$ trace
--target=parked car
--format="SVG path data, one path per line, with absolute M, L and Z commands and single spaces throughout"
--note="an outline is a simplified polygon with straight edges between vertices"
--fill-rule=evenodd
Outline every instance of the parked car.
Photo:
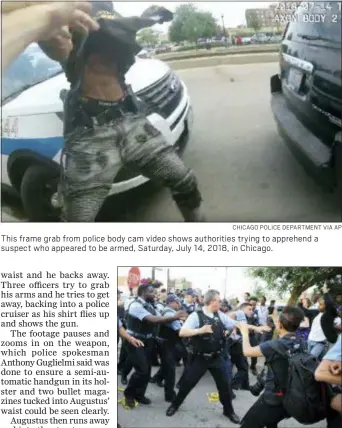
M 252 44 L 252 37 L 242 37 L 241 40 L 242 40 L 242 44 L 245 45 Z
M 152 50 L 146 49 L 142 49 L 137 55 L 138 58 L 144 59 L 148 59 L 152 58 Z
M 298 8 L 296 21 L 288 24 L 281 44 L 280 55 L 280 73 L 271 77 L 271 108 L 280 133 L 289 148 L 309 173 L 322 183 L 330 188 L 338 187 L 340 204 L 342 210 L 342 163 L 341 120 L 342 100 L 341 77 L 341 13 L 338 3 L 332 2 L 331 9 L 326 11 L 325 22 L 315 23 L 304 22 L 302 16 L 305 11 L 304 5 Z
M 253 43 L 257 43 L 259 44 L 268 43 L 269 39 L 270 39 L 266 34 L 262 33 L 258 33 L 251 37 L 252 44 Z
M 271 43 L 281 43 L 282 39 L 282 36 L 278 35 L 275 35 L 271 36 L 268 42 Z
M 57 220 L 60 209 L 56 201 L 57 185 L 60 173 L 60 161 L 63 144 L 63 106 L 61 94 L 69 89 L 69 85 L 60 65 L 46 57 L 36 43 L 30 46 L 2 75 L 2 137 L 1 152 L 2 172 L 1 179 L 2 191 L 9 187 L 20 196 L 28 219 L 32 221 L 46 221 Z M 126 75 L 126 80 L 138 97 L 153 107 L 154 111 L 148 118 L 152 124 L 162 132 L 169 143 L 179 148 L 185 148 L 192 126 L 192 107 L 186 86 L 165 62 L 154 59 L 142 59 L 138 58 Z M 109 195 L 121 193 L 137 187 L 148 181 L 148 179 L 122 166 L 118 163 L 118 169 Z
M 160 45 L 155 48 L 155 53 L 158 54 L 164 53 L 168 53 L 172 51 L 171 47 L 167 45 Z

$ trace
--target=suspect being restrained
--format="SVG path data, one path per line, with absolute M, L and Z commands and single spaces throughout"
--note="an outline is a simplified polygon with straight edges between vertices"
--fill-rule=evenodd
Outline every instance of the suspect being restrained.
M 186 167 L 173 148 L 147 118 L 150 106 L 139 101 L 125 81 L 125 75 L 135 60 L 135 56 L 141 49 L 136 40 L 136 34 L 140 29 L 172 20 L 173 14 L 164 8 L 151 6 L 140 17 L 124 18 L 117 16 L 113 9 L 113 2 L 93 2 L 93 15 L 101 28 L 86 36 L 74 30 L 68 39 L 67 33 L 60 34 L 48 42 L 40 43 L 41 48 L 53 59 L 62 63 L 71 87 L 65 98 L 64 115 L 64 135 L 65 141 L 62 157 L 62 171 L 59 192 L 64 221 L 73 222 L 91 222 L 95 220 L 112 185 L 119 164 L 158 182 L 171 189 L 172 195 L 185 221 L 200 221 L 204 219 L 200 209 L 202 199 L 194 172 Z

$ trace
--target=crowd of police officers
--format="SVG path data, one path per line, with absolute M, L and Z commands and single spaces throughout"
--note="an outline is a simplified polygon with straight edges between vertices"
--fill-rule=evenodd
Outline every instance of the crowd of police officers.
M 249 389 L 248 360 L 243 356 L 241 337 L 235 323 L 243 321 L 249 324 L 251 342 L 255 343 L 261 337 L 270 334 L 273 326 L 269 324 L 269 318 L 260 326 L 254 302 L 250 302 L 250 296 L 246 293 L 245 298 L 246 302 L 239 306 L 239 310 L 233 312 L 233 308 L 225 301 L 221 301 L 217 291 L 210 290 L 203 296 L 197 296 L 193 289 L 187 290 L 182 300 L 177 294 L 167 293 L 164 288 L 157 292 L 152 284 L 145 283 L 139 286 L 136 297 L 127 301 L 126 306 L 118 305 L 118 325 L 131 340 L 124 340 L 121 347 L 118 365 L 118 371 L 121 376 L 121 383 L 126 386 L 124 393 L 126 407 L 135 408 L 135 402 L 146 405 L 152 402 L 145 394 L 149 382 L 164 388 L 164 400 L 170 404 L 166 412 L 166 416 L 173 416 L 177 411 L 187 396 L 206 372 L 210 372 L 215 381 L 220 401 L 223 406 L 223 414 L 236 424 L 240 423 L 240 418 L 235 414 L 232 401 L 236 397 L 232 389 Z M 185 369 L 176 384 L 176 368 L 182 360 Z M 151 379 L 151 368 L 154 364 L 161 367 Z M 252 360 L 250 368 L 255 374 L 256 370 L 256 360 Z M 232 379 L 232 365 L 236 365 L 236 374 Z M 120 292 L 117 299 L 120 301 Z M 179 389 L 177 394 L 175 388 Z

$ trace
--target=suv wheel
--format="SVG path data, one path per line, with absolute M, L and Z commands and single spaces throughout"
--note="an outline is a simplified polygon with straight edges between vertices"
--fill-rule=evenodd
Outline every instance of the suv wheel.
M 336 135 L 335 140 L 335 169 L 337 188 L 338 201 L 340 210 L 341 219 L 342 221 L 342 143 L 341 132 Z
M 59 221 L 61 211 L 54 207 L 52 201 L 55 194 L 56 196 L 59 177 L 59 173 L 48 166 L 40 165 L 32 165 L 25 172 L 21 185 L 21 196 L 25 212 L 30 222 L 54 222 Z

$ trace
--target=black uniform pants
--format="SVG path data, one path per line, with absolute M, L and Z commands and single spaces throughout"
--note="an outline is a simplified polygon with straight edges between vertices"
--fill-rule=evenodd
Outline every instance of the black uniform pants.
M 259 335 L 258 335 L 254 333 L 250 335 L 250 342 L 251 346 L 258 346 L 259 342 Z M 256 368 L 257 362 L 257 357 L 251 357 L 251 368 Z
M 134 398 L 140 398 L 144 397 L 149 382 L 151 371 L 151 357 L 153 349 L 153 339 L 143 340 L 145 346 L 143 347 L 136 348 L 130 344 L 127 344 L 128 356 L 128 360 L 132 365 L 135 371 L 130 378 L 127 386 L 124 392 L 125 397 Z
M 219 395 L 220 401 L 224 409 L 224 413 L 229 414 L 233 413 L 234 411 L 232 403 L 232 399 L 231 390 L 229 384 L 230 380 L 222 362 L 221 357 L 218 357 L 207 359 L 203 356 L 199 355 L 194 355 L 188 363 L 177 395 L 172 404 L 178 408 L 184 401 L 193 388 L 194 388 L 206 372 L 208 369 L 214 379 Z
M 118 369 L 121 370 L 122 370 L 124 366 L 128 356 L 127 349 L 127 343 L 126 341 L 122 339 L 120 352 L 118 364 Z
M 245 389 L 249 389 L 249 378 L 248 367 L 249 369 L 247 358 L 243 354 L 242 344 L 239 342 L 235 342 L 230 349 L 231 361 L 232 365 L 236 365 L 237 372 L 234 376 L 232 382 L 232 387 L 235 388 L 235 387 Z
M 240 428 L 277 428 L 279 422 L 289 417 L 282 405 L 276 406 L 272 406 L 266 403 L 263 395 L 261 395 L 251 408 L 247 412 L 242 421 Z
M 184 345 L 182 341 L 181 341 L 177 343 L 176 342 L 174 351 L 176 360 L 176 365 L 182 358 L 184 365 L 183 372 L 179 381 L 180 383 L 184 375 L 184 374 L 186 367 L 188 356 L 188 354 Z M 164 375 L 162 369 L 160 368 L 153 377 L 154 381 L 160 382 L 164 380 Z
M 174 393 L 176 378 L 176 374 L 177 354 L 174 342 L 166 341 L 162 344 L 161 351 L 161 366 L 160 371 L 161 379 L 164 379 L 164 391 L 166 400 L 172 400 Z

